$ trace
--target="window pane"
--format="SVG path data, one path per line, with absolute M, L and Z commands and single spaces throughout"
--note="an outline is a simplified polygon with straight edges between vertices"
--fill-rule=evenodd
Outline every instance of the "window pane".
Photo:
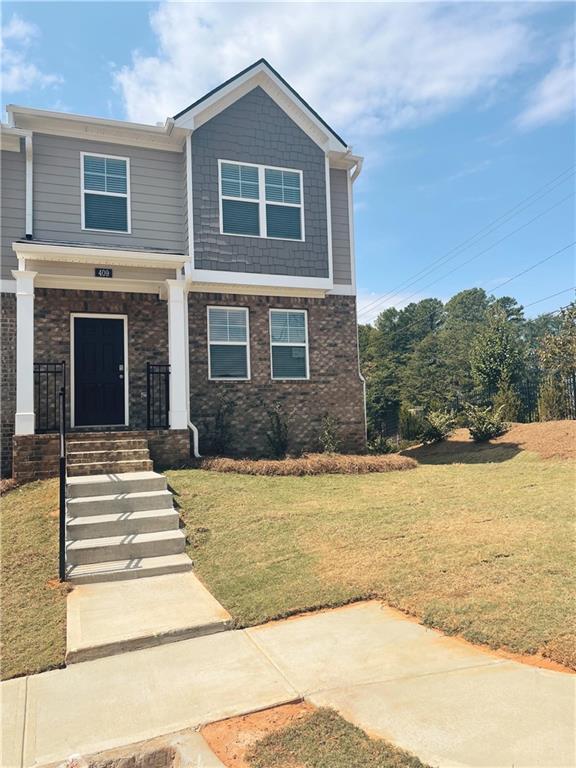
M 223 220 L 223 230 L 225 233 L 250 235 L 258 236 L 260 233 L 258 204 L 240 201 L 230 200 L 222 200 Z
M 222 194 L 225 196 L 232 196 L 253 199 L 258 199 L 259 195 L 258 178 L 258 168 L 256 167 L 237 164 L 223 163 L 221 167 L 221 180 Z
M 271 313 L 271 336 L 272 342 L 289 342 L 288 333 L 288 312 L 275 311 Z
M 126 178 L 126 161 L 118 159 L 110 158 L 106 158 L 106 170 L 107 174 L 109 174 Z
M 105 174 L 105 158 L 100 157 L 88 156 L 84 156 L 84 171 L 92 173 L 98 173 Z
M 289 207 L 277 205 L 266 205 L 266 210 L 267 232 L 268 237 L 273 237 L 289 239 L 301 239 L 300 207 Z
M 105 176 L 97 174 L 85 173 L 84 184 L 86 190 L 105 191 Z
M 306 351 L 306 347 L 272 346 L 272 372 L 273 378 L 307 378 Z
M 230 341 L 245 342 L 247 339 L 247 314 L 245 310 L 241 309 L 209 308 L 209 317 L 210 341 Z
M 305 318 L 304 313 L 296 313 L 288 313 L 288 325 L 289 329 L 288 336 L 288 341 L 294 343 L 305 343 L 306 339 L 305 322 Z
M 127 232 L 128 228 L 127 209 L 127 199 L 124 197 L 111 197 L 104 195 L 95 195 L 87 193 L 85 196 L 85 227 L 91 229 L 98 229 L 119 231 Z
M 245 345 L 238 346 L 210 344 L 210 369 L 212 378 L 247 378 L 248 374 L 247 357 L 247 349 Z
M 126 178 L 108 175 L 106 178 L 106 191 L 110 192 L 119 193 L 127 193 L 127 183 Z
M 265 169 L 266 193 L 266 200 L 273 202 L 281 202 L 299 204 L 301 200 L 300 193 L 300 175 L 294 172 L 271 169 Z

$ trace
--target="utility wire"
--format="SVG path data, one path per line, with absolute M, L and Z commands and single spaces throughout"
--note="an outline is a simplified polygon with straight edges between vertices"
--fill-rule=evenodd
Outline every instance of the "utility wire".
M 524 309 L 534 305 L 542 302 L 546 300 L 571 291 L 576 290 L 576 286 L 566 289 L 562 290 L 558 292 L 542 298 L 523 306 Z M 556 310 L 556 312 L 561 311 L 562 307 L 560 310 Z M 548 313 L 551 314 L 553 313 Z
M 498 290 L 503 286 L 522 276 L 561 253 L 576 245 L 576 241 L 574 241 L 541 260 L 537 262 L 513 276 L 500 283 L 491 289 L 491 292 Z
M 450 250 L 442 256 L 436 259 L 427 266 L 372 302 L 364 308 L 365 310 L 385 299 L 392 297 L 402 288 L 409 287 L 424 277 L 442 263 L 446 263 L 468 247 L 476 240 L 481 239 L 539 200 L 570 179 L 574 174 L 574 166 L 571 166 L 545 184 L 499 217 L 490 222 L 474 234 Z M 550 189 L 546 189 L 560 179 L 563 179 Z M 562 177 L 569 173 L 566 179 Z
M 483 250 L 463 262 L 448 272 L 442 275 L 438 278 L 423 286 L 403 300 L 402 303 L 406 303 L 412 298 L 424 290 L 439 282 L 486 253 L 498 245 L 526 227 L 563 203 L 567 200 L 574 196 L 574 192 L 560 200 L 534 217 L 502 237 Z M 365 307 L 358 314 L 358 316 L 364 315 L 369 307 Z M 374 306 L 382 302 L 382 298 L 368 306 Z

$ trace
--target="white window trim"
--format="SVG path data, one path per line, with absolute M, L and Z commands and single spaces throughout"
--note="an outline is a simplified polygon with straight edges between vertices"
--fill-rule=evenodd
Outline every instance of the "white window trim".
M 82 428 L 93 426 L 99 427 L 129 426 L 129 363 L 128 340 L 128 316 L 124 314 L 94 313 L 89 313 L 79 312 L 70 314 L 70 420 L 71 428 L 75 428 L 75 318 L 82 318 L 113 319 L 121 319 L 123 323 L 124 355 L 123 365 L 124 385 L 124 424 L 97 425 L 82 425 Z
M 130 158 L 126 157 L 90 152 L 80 152 L 81 201 L 81 230 L 86 231 L 111 233 L 123 235 L 127 234 L 131 234 L 131 199 L 130 168 Z M 107 196 L 127 198 L 127 231 L 90 228 L 85 226 L 85 193 Z M 127 189 L 126 193 L 120 193 L 106 192 L 91 190 L 85 190 L 84 171 L 84 156 L 93 157 L 98 157 L 117 160 L 121 160 L 126 162 L 126 171 Z
M 310 380 L 309 344 L 308 325 L 308 311 L 297 309 L 286 309 L 278 307 L 269 309 L 269 326 L 270 348 L 270 361 L 271 379 L 275 381 L 303 381 Z M 305 347 L 306 353 L 306 371 L 307 375 L 304 377 L 280 377 L 274 376 L 273 363 L 273 356 L 272 351 L 274 346 L 282 346 L 295 347 L 293 346 Z M 280 312 L 292 314 L 304 314 L 305 320 L 305 342 L 273 342 L 272 337 L 272 316 L 274 312 Z
M 248 307 L 239 307 L 227 305 L 207 305 L 207 325 L 208 365 L 208 377 L 209 381 L 228 382 L 251 381 L 251 376 L 250 336 L 249 313 Z M 212 345 L 241 346 L 246 346 L 247 364 L 247 377 L 222 377 L 212 376 L 210 348 Z M 228 341 L 212 341 L 210 337 L 210 309 L 222 309 L 230 311 L 244 311 L 246 318 L 246 342 Z
M 255 164 L 236 160 L 218 159 L 218 183 L 220 230 L 221 235 L 232 237 L 242 237 L 278 240 L 286 242 L 305 242 L 304 192 L 303 172 L 298 169 L 268 165 Z M 231 200 L 249 202 L 259 205 L 259 235 L 252 235 L 223 232 L 223 200 Z M 258 184 L 259 198 L 245 198 L 226 195 L 222 194 L 222 164 L 243 165 L 258 168 Z M 266 201 L 265 182 L 265 169 L 287 171 L 298 174 L 300 178 L 300 190 L 301 200 L 299 204 L 274 201 Z M 300 208 L 300 216 L 301 238 L 284 238 L 268 236 L 266 224 L 266 204 Z

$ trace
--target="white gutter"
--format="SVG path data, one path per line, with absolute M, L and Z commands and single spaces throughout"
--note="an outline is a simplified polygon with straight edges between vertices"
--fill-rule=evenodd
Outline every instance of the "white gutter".
M 33 153 L 32 134 L 25 135 L 25 150 L 26 168 L 25 191 L 25 235 L 27 239 L 32 239 L 33 235 Z
M 360 173 L 362 169 L 364 158 L 362 157 L 358 157 L 354 171 L 351 176 L 351 182 L 353 183 L 360 174 Z
M 189 330 L 188 307 L 188 291 L 185 289 L 184 294 L 185 333 L 185 340 L 186 344 L 185 351 L 186 390 L 187 396 L 187 424 L 192 433 L 193 441 L 193 453 L 195 458 L 202 458 L 199 449 L 199 435 L 197 427 L 191 422 L 190 409 L 190 372 L 189 349 Z

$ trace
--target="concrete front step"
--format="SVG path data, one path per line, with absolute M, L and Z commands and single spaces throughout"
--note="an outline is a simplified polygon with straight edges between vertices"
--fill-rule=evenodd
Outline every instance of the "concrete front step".
M 126 461 L 147 460 L 150 458 L 148 448 L 144 448 L 115 450 L 111 449 L 100 450 L 76 451 L 68 451 L 67 454 L 68 465 L 102 463 Z
M 90 475 L 69 477 L 67 481 L 67 494 L 69 498 L 90 497 L 124 494 L 135 494 L 139 492 L 166 491 L 166 477 L 153 471 L 137 471 L 132 472 L 106 474 L 96 477 Z
M 149 510 L 173 510 L 173 497 L 171 491 L 164 490 L 144 491 L 92 496 L 82 496 L 67 499 L 67 512 L 70 517 L 80 517 L 96 515 L 102 515 L 112 513 L 125 513 Z
M 125 439 L 113 439 L 71 440 L 67 440 L 67 450 L 68 454 L 78 452 L 86 451 L 90 452 L 104 450 L 123 450 L 148 449 L 148 443 L 146 439 L 128 437 Z
M 192 569 L 192 561 L 185 553 L 173 555 L 137 558 L 69 566 L 67 570 L 67 578 L 71 583 L 84 584 L 108 581 L 115 581 L 184 572 Z
M 134 460 L 87 463 L 82 463 L 76 464 L 72 463 L 68 463 L 67 467 L 69 476 L 73 477 L 86 475 L 119 474 L 131 472 L 146 471 L 150 471 L 154 468 L 152 460 L 148 459 L 146 460 Z
M 177 511 L 173 509 L 148 510 L 133 512 L 116 512 L 108 514 L 83 516 L 70 519 L 67 524 L 67 537 L 71 540 L 83 540 L 126 535 L 175 530 L 179 529 L 179 517 Z
M 177 554 L 183 553 L 185 549 L 185 534 L 177 529 L 164 531 L 136 534 L 116 535 L 107 537 L 76 540 L 67 543 L 67 562 L 73 565 L 102 562 Z

